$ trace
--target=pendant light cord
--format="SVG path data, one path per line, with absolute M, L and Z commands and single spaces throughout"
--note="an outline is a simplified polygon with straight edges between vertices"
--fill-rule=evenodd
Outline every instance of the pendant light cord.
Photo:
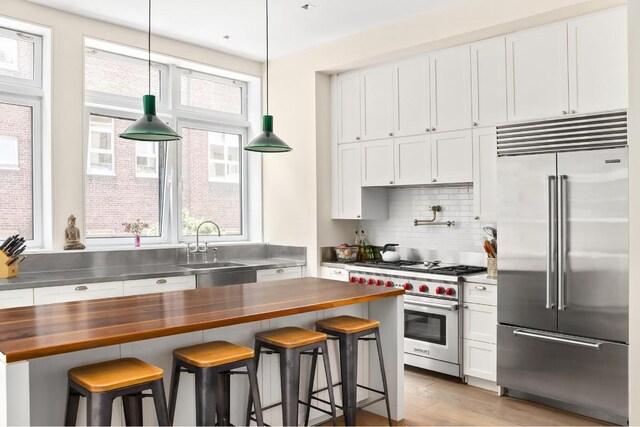
M 265 0 L 266 10 L 266 105 L 267 115 L 269 115 L 269 13 L 268 0 Z
M 149 84 L 148 94 L 151 95 L 151 58 L 150 60 L 151 52 L 151 0 L 148 0 L 148 86 Z

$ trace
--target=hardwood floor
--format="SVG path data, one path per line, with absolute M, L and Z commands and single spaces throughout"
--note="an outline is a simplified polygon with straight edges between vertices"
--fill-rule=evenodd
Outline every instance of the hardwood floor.
M 405 367 L 405 419 L 396 424 L 403 426 L 466 425 L 499 426 L 512 425 L 531 426 L 535 425 L 546 426 L 562 425 L 581 426 L 608 425 L 600 421 L 514 398 L 508 397 L 498 397 L 496 393 L 466 385 L 450 377 L 414 368 Z M 382 426 L 387 424 L 385 418 L 363 410 L 358 412 L 358 425 Z

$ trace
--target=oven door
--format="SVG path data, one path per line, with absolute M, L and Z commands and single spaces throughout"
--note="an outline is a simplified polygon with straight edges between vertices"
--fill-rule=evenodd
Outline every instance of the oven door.
M 405 295 L 404 312 L 404 351 L 407 353 L 455 364 L 459 364 L 459 321 L 458 302 L 442 300 L 431 298 L 413 298 Z

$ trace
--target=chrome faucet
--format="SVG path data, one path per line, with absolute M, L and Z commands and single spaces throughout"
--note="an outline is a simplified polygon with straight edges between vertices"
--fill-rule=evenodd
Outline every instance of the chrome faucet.
M 189 248 L 190 252 L 195 253 L 199 252 L 202 253 L 206 253 L 208 247 L 206 243 L 205 243 L 201 246 L 199 242 L 199 235 L 200 229 L 204 224 L 209 223 L 215 226 L 217 230 L 217 234 L 220 238 L 221 234 L 220 228 L 215 222 L 206 220 L 208 221 L 204 221 L 198 225 L 196 232 L 196 240 L 195 247 L 196 248 L 192 249 Z

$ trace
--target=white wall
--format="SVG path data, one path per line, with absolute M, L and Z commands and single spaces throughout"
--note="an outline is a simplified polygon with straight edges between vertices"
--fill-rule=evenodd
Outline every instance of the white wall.
M 351 237 L 356 224 L 349 221 L 331 220 L 330 191 L 330 162 L 326 154 L 329 149 L 330 137 L 319 128 L 329 126 L 328 112 L 329 88 L 326 79 L 318 77 L 318 73 L 331 73 L 355 68 L 420 52 L 464 43 L 583 14 L 625 3 L 621 0 L 462 0 L 451 7 L 435 10 L 398 23 L 360 33 L 271 62 L 271 112 L 274 116 L 276 134 L 294 148 L 292 152 L 283 155 L 265 156 L 263 160 L 264 232 L 266 241 L 308 246 L 308 274 L 316 274 L 319 261 L 318 247 L 333 245 Z
M 630 416 L 630 425 L 640 425 L 640 289 L 638 285 L 640 281 L 640 229 L 640 194 L 637 187 L 640 182 L 640 121 L 640 25 L 640 1 L 634 0 L 628 3 L 628 39 L 629 61 L 629 96 L 628 119 L 630 197 L 630 252 L 629 256 L 630 264 L 630 304 L 629 308 L 630 320 L 629 376 L 630 394 L 629 398 Z
M 61 249 L 68 217 L 72 212 L 77 217 L 79 229 L 84 229 L 83 195 L 83 116 L 84 36 L 146 49 L 147 37 L 145 33 L 70 14 L 20 0 L 0 0 L 0 15 L 29 22 L 50 28 L 52 33 L 52 149 L 53 155 L 52 176 L 53 242 L 54 248 Z M 227 54 L 161 37 L 153 36 L 152 49 L 157 52 L 217 67 L 257 76 L 262 76 L 262 64 Z

